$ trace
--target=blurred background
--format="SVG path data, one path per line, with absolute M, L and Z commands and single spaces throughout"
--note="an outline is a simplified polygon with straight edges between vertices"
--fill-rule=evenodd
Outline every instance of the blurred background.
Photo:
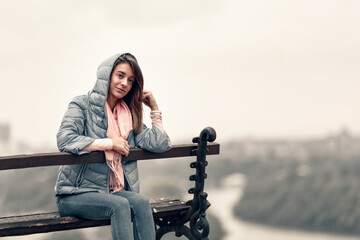
M 360 113 L 359 108 L 360 66 L 360 2 L 355 0 L 243 1 L 234 0 L 132 1 L 62 1 L 44 0 L 20 1 L 0 0 L 0 110 L 0 155 L 57 151 L 55 137 L 67 105 L 74 96 L 87 93 L 95 85 L 97 64 L 117 52 L 130 52 L 137 57 L 145 78 L 145 88 L 153 92 L 163 113 L 164 126 L 174 144 L 188 143 L 206 126 L 213 126 L 218 134 L 217 142 L 221 143 L 221 155 L 209 157 L 208 176 L 206 187 L 212 205 L 208 212 L 212 240 L 304 239 L 321 240 L 359 239 L 360 209 L 360 194 L 357 187 L 360 177 Z M 53 188 L 57 173 L 57 167 L 0 172 L 0 216 L 56 210 Z M 140 162 L 142 192 L 150 197 L 171 196 L 191 198 L 186 192 L 191 186 L 187 180 L 192 171 L 188 166 L 192 159 Z M 109 227 L 98 228 L 30 236 L 17 239 L 110 239 Z M 148 110 L 145 110 L 145 122 L 149 125 Z M 166 239 L 176 239 L 169 234 Z

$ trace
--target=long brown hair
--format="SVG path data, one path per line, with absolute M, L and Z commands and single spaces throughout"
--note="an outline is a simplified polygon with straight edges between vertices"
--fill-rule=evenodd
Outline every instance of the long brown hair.
M 131 67 L 134 74 L 135 80 L 130 91 L 123 99 L 131 111 L 133 123 L 133 128 L 136 133 L 138 133 L 142 130 L 143 122 L 143 109 L 142 105 L 143 91 L 143 87 L 144 81 L 142 72 L 139 66 L 135 57 L 129 53 L 125 53 L 120 56 L 115 62 L 110 76 L 112 76 L 113 71 L 118 64 L 124 63 L 128 63 Z

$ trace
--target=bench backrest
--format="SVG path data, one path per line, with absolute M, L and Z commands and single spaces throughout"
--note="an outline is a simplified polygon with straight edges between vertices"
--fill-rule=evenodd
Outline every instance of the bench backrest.
M 80 155 L 76 155 L 68 153 L 56 152 L 52 153 L 30 154 L 23 155 L 5 156 L 0 156 L 0 170 L 38 167 L 49 166 L 93 163 L 98 162 L 105 162 L 105 157 L 103 151 L 96 151 L 88 154 Z M 139 149 L 131 149 L 128 157 L 123 158 L 123 161 L 144 160 L 172 158 L 195 156 L 197 154 L 193 151 L 197 149 L 198 144 L 185 144 L 183 145 L 173 145 L 172 149 L 163 153 L 154 153 Z M 219 154 L 219 144 L 215 143 L 208 143 L 206 155 L 210 155 Z

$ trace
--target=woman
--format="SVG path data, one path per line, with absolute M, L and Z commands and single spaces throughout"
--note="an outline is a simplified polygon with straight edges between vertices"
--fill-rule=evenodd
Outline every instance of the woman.
M 61 124 L 57 137 L 59 151 L 81 154 L 96 150 L 101 150 L 105 151 L 106 163 L 97 163 L 61 166 L 55 188 L 59 211 L 62 216 L 68 216 L 73 215 L 89 219 L 111 219 L 111 230 L 113 239 L 138 239 L 142 240 L 155 239 L 155 231 L 150 204 L 146 198 L 139 194 L 139 184 L 137 161 L 122 162 L 121 158 L 128 155 L 131 148 L 137 147 L 154 152 L 161 152 L 169 150 L 171 146 L 169 138 L 162 128 L 161 112 L 151 92 L 143 90 L 143 78 L 141 70 L 135 57 L 128 53 L 113 56 L 101 63 L 97 71 L 97 79 L 94 89 L 86 95 L 75 97 L 69 105 Z M 147 128 L 142 122 L 142 102 L 151 109 L 152 128 Z M 133 218 L 133 227 L 130 225 Z

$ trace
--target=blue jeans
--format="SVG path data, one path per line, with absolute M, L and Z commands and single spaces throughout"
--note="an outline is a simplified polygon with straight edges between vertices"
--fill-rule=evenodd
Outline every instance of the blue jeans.
M 111 232 L 114 240 L 155 240 L 155 228 L 150 204 L 147 198 L 138 193 L 126 191 L 122 191 L 112 194 L 107 194 L 96 192 L 90 192 L 71 195 L 59 196 L 57 201 L 59 212 L 61 216 L 78 216 L 83 218 L 95 220 L 106 219 L 111 219 Z M 131 222 L 133 216 L 133 227 L 132 229 Z

